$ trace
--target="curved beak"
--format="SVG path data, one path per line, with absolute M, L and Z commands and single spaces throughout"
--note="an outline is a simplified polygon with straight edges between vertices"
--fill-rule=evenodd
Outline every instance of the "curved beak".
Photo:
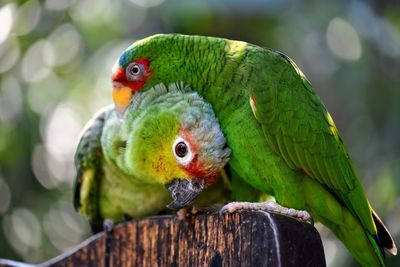
M 122 67 L 121 68 L 117 62 L 113 67 L 112 74 L 112 81 L 113 85 L 112 96 L 115 106 L 121 118 L 126 109 L 129 105 L 131 101 L 132 94 L 132 89 L 124 85 L 123 86 L 123 81 L 125 81 L 126 80 L 125 73 Z
M 122 116 L 129 105 L 131 101 L 132 93 L 132 92 L 131 88 L 123 86 L 121 86 L 118 84 L 114 83 L 113 86 L 112 96 L 114 104 L 119 115 L 122 117 Z
M 174 179 L 173 181 L 165 185 L 165 186 L 171 195 L 174 200 L 166 206 L 170 209 L 179 209 L 187 206 L 193 203 L 197 196 L 202 192 L 205 187 L 205 184 L 203 180 L 199 180 L 187 179 Z

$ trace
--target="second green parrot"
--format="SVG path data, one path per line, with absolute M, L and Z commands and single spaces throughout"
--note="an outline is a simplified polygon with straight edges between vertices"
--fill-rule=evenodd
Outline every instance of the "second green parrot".
M 88 218 L 94 232 L 102 230 L 104 220 L 122 221 L 126 217 L 140 217 L 157 214 L 166 209 L 167 203 L 169 208 L 177 208 L 191 204 L 203 189 L 205 190 L 196 201 L 199 205 L 207 205 L 225 202 L 228 198 L 228 186 L 223 179 L 218 179 L 225 165 L 229 161 L 230 149 L 226 147 L 226 142 L 210 104 L 206 103 L 198 94 L 179 84 L 172 84 L 168 86 L 158 85 L 136 97 L 122 118 L 112 107 L 107 107 L 96 115 L 88 124 L 80 140 L 75 157 L 77 172 L 74 203 L 76 209 Z M 175 199 L 171 203 L 171 196 Z

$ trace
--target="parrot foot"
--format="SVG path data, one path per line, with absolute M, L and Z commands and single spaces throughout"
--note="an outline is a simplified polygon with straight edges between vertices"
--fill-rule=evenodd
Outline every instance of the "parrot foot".
M 251 210 L 258 211 L 256 210 L 270 212 L 284 215 L 289 216 L 304 222 L 308 222 L 313 225 L 314 221 L 308 212 L 304 210 L 297 210 L 292 208 L 288 208 L 284 207 L 273 201 L 268 201 L 259 203 L 247 202 L 232 202 L 227 204 L 220 209 L 220 214 L 231 213 L 241 210 Z
M 219 210 L 220 210 L 222 205 L 211 205 L 213 206 L 205 207 L 199 207 L 195 206 L 187 207 L 181 209 L 177 211 L 178 218 L 179 220 L 183 220 L 189 217 L 194 216 L 201 213 L 213 213 Z
M 105 219 L 103 223 L 103 228 L 107 234 L 110 233 L 114 232 L 113 231 L 114 225 L 115 225 L 114 221 L 109 219 Z

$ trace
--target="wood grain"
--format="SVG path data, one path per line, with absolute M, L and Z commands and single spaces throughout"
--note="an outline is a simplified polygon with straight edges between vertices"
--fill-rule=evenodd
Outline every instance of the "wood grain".
M 246 211 L 227 215 L 211 214 L 201 214 L 181 220 L 176 216 L 161 216 L 132 221 L 118 225 L 114 228 L 113 232 L 108 234 L 102 233 L 92 237 L 73 250 L 50 260 L 39 266 L 110 266 L 114 267 L 121 266 L 257 266 L 325 266 L 325 259 L 321 241 L 318 233 L 312 225 L 281 215 L 259 211 Z M 4 262 L 0 261 L 0 267 L 23 266 L 15 262 Z M 104 256 L 108 246 L 109 257 Z

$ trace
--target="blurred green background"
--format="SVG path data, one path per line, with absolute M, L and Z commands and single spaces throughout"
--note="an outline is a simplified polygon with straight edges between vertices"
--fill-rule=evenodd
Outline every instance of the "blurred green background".
M 37 263 L 55 256 L 78 244 L 90 235 L 87 223 L 72 208 L 72 190 L 74 177 L 73 156 L 79 134 L 86 121 L 101 107 L 111 103 L 110 70 L 120 52 L 135 40 L 157 33 L 175 32 L 217 36 L 242 40 L 282 51 L 294 60 L 310 80 L 332 114 L 362 180 L 371 203 L 384 220 L 399 244 L 400 230 L 400 21 L 400 3 L 393 1 L 308 1 L 248 0 L 244 1 L 126 0 L 109 1 L 103 0 L 34 0 L 30 1 L 2 1 L 0 5 L 0 257 Z M 356 266 L 350 255 L 327 229 L 318 225 L 324 244 L 328 266 Z M 400 257 L 388 257 L 389 266 L 400 266 Z

